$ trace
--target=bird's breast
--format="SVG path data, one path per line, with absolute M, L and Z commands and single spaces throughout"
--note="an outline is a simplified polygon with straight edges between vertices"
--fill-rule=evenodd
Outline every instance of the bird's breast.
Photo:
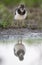
M 14 17 L 15 20 L 22 20 L 26 19 L 27 15 L 27 11 L 24 15 L 21 15 L 16 12 L 16 15 Z

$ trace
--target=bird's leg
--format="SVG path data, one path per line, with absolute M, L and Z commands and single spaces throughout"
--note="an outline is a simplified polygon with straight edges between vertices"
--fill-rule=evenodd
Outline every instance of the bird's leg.
M 18 30 L 19 28 L 19 19 L 17 22 Z
M 20 26 L 22 29 L 22 19 L 20 22 Z

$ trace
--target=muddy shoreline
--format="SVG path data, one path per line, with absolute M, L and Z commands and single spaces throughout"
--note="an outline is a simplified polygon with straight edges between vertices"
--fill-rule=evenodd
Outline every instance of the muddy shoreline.
M 9 40 L 13 39 L 11 40 L 17 39 L 22 36 L 22 38 L 26 38 L 24 39 L 29 38 L 42 38 L 42 30 L 33 30 L 25 28 L 20 28 L 22 29 L 0 29 L 0 40 Z
M 42 28 L 41 30 L 39 29 L 31 30 L 33 29 L 23 28 L 11 28 L 7 29 L 0 29 L 0 35 L 12 35 L 10 34 L 15 35 L 21 34 L 19 35 L 29 33 L 31 32 L 32 33 L 42 33 Z

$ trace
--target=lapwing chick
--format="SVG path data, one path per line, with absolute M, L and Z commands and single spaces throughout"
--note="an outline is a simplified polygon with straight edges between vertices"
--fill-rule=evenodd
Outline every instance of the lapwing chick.
M 22 44 L 16 44 L 14 48 L 14 52 L 15 56 L 17 56 L 21 62 L 22 61 L 23 61 L 25 53 L 25 46 Z
M 18 6 L 15 12 L 15 14 L 14 19 L 17 20 L 23 20 L 27 18 L 27 12 L 24 4 L 22 4 Z

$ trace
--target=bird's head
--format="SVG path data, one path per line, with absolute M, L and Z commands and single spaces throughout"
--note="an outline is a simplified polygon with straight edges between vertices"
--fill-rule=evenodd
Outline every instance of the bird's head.
M 19 7 L 20 11 L 23 12 L 25 8 L 24 4 L 21 4 Z

